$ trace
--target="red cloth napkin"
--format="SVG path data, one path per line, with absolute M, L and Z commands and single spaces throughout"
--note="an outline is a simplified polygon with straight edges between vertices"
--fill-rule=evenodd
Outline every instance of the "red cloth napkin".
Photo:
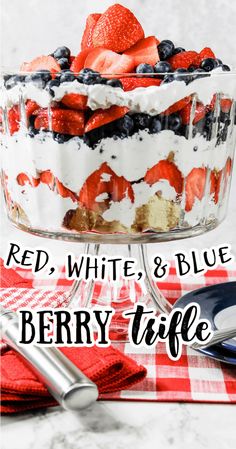
M 99 393 L 110 393 L 126 389 L 145 378 L 146 374 L 146 369 L 118 350 L 111 346 L 107 348 L 93 347 L 84 347 L 80 348 L 76 347 L 70 347 L 60 348 L 65 355 L 98 386 Z M 39 380 L 27 365 L 25 361 L 19 354 L 12 350 L 8 349 L 3 351 L 1 357 L 1 399 L 0 412 L 6 414 L 58 405 L 57 403 L 51 396 L 44 385 Z M 1 276 L 5 287 L 11 287 L 15 285 L 22 285 L 26 286 L 23 278 L 13 270 L 7 270 L 1 263 Z

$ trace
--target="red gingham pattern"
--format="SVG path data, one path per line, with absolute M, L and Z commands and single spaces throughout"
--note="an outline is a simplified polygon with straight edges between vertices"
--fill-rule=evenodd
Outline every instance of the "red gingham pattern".
M 124 344 L 117 344 L 118 348 L 147 368 L 148 374 L 144 381 L 127 390 L 112 394 L 101 395 L 103 399 L 113 400 L 168 401 L 236 403 L 236 368 L 229 365 L 222 364 L 194 351 L 188 347 L 184 347 L 182 356 L 179 361 L 175 362 L 169 359 L 165 350 L 165 345 L 159 343 L 155 348 L 135 348 L 128 343 Z M 34 289 L 20 289 L 13 288 L 1 289 L 1 305 L 15 309 L 20 307 L 40 305 L 41 307 L 62 305 L 66 298 L 66 292 L 72 283 L 65 279 L 64 268 L 59 268 L 57 277 L 52 278 L 34 278 L 33 283 Z M 190 276 L 186 279 L 180 280 L 176 275 L 174 264 L 172 263 L 168 279 L 158 284 L 162 292 L 172 304 L 182 295 L 194 289 L 236 279 L 236 265 L 232 264 L 230 269 L 218 269 L 209 271 L 196 279 Z M 18 273 L 24 278 L 31 279 L 32 275 L 31 271 L 17 269 Z

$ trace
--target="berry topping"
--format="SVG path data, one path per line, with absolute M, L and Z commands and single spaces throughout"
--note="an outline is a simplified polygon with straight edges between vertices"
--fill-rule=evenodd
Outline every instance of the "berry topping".
M 200 65 L 200 68 L 204 69 L 207 72 L 209 72 L 216 68 L 218 65 L 216 60 L 212 58 L 205 58 L 207 59 L 203 59 Z
M 71 198 L 75 203 L 77 200 L 76 195 L 70 190 L 61 183 L 58 179 L 59 178 L 55 178 L 55 183 L 57 191 L 60 196 L 64 198 Z
M 126 197 L 126 196 L 130 198 L 133 203 L 134 197 L 133 191 L 131 185 L 124 177 L 120 177 L 116 175 L 110 167 L 105 163 L 103 163 L 100 168 L 90 175 L 81 189 L 79 195 L 79 202 L 86 207 L 91 210 L 100 210 L 108 207 L 110 201 L 120 201 Z M 105 197 L 102 200 L 102 194 Z
M 204 59 L 210 58 L 215 59 L 215 55 L 213 51 L 208 47 L 206 47 L 201 50 L 201 51 L 197 56 L 194 62 L 194 65 L 199 66 Z
M 79 94 L 73 93 L 69 93 L 71 94 L 67 94 L 62 98 L 61 102 L 66 106 L 72 109 L 80 110 L 84 110 L 87 109 L 87 96 L 86 96 Z
M 63 58 L 67 59 L 68 60 L 69 58 L 71 53 L 69 48 L 65 46 L 61 46 L 63 47 L 59 47 L 54 51 L 52 56 L 56 59 L 59 60 Z
M 189 174 L 186 179 L 186 202 L 185 209 L 187 212 L 192 210 L 195 200 L 195 198 L 202 200 L 204 193 L 206 181 L 207 169 L 205 168 L 193 168 L 191 172 Z
M 71 65 L 70 70 L 75 73 L 79 73 L 85 66 L 85 61 L 88 55 L 91 50 L 92 49 L 88 48 L 80 52 L 74 59 Z
M 171 57 L 168 62 L 170 63 L 174 71 L 175 70 L 179 68 L 183 68 L 188 69 L 190 65 L 194 64 L 194 61 L 198 55 L 197 52 L 193 51 L 186 51 L 177 54 Z
M 112 87 L 118 88 L 116 87 L 118 87 L 122 89 L 123 89 L 123 86 L 120 80 L 116 78 L 112 79 L 108 79 L 106 83 L 108 85 Z
M 93 32 L 97 22 L 101 16 L 101 14 L 91 14 L 87 17 L 85 29 L 82 37 L 81 46 L 81 50 L 84 50 L 93 46 L 92 43 Z
M 73 82 L 76 78 L 74 74 L 74 73 L 69 70 L 64 70 L 66 71 L 61 72 L 60 76 L 59 80 L 60 78 L 60 83 L 69 82 Z
M 148 78 L 128 77 L 126 78 L 121 78 L 120 80 L 122 84 L 124 91 L 130 91 L 136 88 L 141 87 L 158 86 L 161 84 L 161 80 L 160 79 Z
M 197 103 L 195 108 L 195 112 L 193 120 L 193 124 L 195 124 L 205 117 L 206 111 L 206 110 L 205 106 L 201 103 Z M 190 123 L 191 111 L 192 107 L 192 103 L 188 102 L 188 103 L 180 112 L 181 117 L 182 119 L 182 123 L 183 125 L 187 125 Z
M 181 47 L 176 47 L 173 52 L 172 55 L 173 55 L 187 51 L 183 48 Z
M 102 80 L 102 79 L 99 73 L 91 69 L 84 69 L 80 72 L 80 76 L 81 78 L 83 83 L 89 85 L 100 84 Z
M 133 57 L 135 66 L 139 66 L 138 65 L 143 63 L 152 65 L 156 64 L 159 59 L 159 55 L 158 55 L 156 38 L 154 36 L 150 36 L 139 41 L 129 49 L 127 50 L 126 50 L 125 54 Z
M 137 42 L 144 37 L 144 32 L 139 22 L 130 10 L 119 4 L 114 4 L 105 11 L 98 20 L 94 28 L 92 35 L 92 43 L 94 47 L 102 47 L 118 52 L 122 52 L 128 49 Z
M 58 78 L 56 78 L 52 80 L 47 83 L 46 88 L 48 90 L 51 95 L 51 96 L 55 96 L 55 91 L 54 93 L 53 87 L 58 87 L 60 84 L 60 79 Z
M 96 48 L 89 53 L 85 61 L 85 66 L 93 69 L 94 70 L 104 74 L 118 74 L 131 72 L 134 68 L 134 62 L 132 57 L 127 55 L 122 55 L 118 54 L 113 51 L 100 48 Z
M 128 112 L 128 108 L 114 105 L 108 109 L 105 110 L 99 109 L 95 111 L 86 124 L 85 129 L 86 133 L 94 129 L 102 126 L 113 121 L 118 119 L 122 117 Z
M 18 131 L 19 129 L 20 117 L 19 108 L 18 106 L 14 106 L 8 111 L 7 116 L 8 114 L 8 123 L 10 135 L 11 135 Z
M 51 72 L 52 73 L 58 72 L 61 70 L 60 66 L 54 57 L 50 56 L 40 56 L 29 62 L 25 67 L 25 63 L 21 68 L 21 71 L 34 72 L 40 70 L 47 70 Z
M 154 71 L 154 69 L 152 65 L 145 63 L 141 63 L 143 64 L 139 64 L 136 68 L 136 73 L 142 73 L 140 74 L 145 73 L 143 74 L 148 73 L 153 73 Z
M 172 71 L 172 68 L 170 64 L 166 61 L 160 61 L 155 64 L 154 69 L 155 73 L 161 74 L 164 73 L 168 73 Z
M 158 48 L 158 50 L 159 56 L 161 60 L 165 60 L 171 57 L 174 51 L 174 45 L 172 41 L 168 40 L 164 40 L 160 42 L 157 48 Z
M 152 120 L 149 128 L 151 133 L 158 133 L 162 130 L 162 126 L 161 119 L 158 117 L 154 117 Z
M 147 171 L 147 172 L 144 179 L 149 185 L 152 185 L 157 182 L 161 180 L 168 180 L 171 186 L 175 189 L 178 194 L 181 194 L 183 190 L 183 178 L 181 173 L 174 163 L 167 160 L 162 160 L 157 164 Z
M 222 66 L 222 70 L 225 71 L 230 71 L 230 67 L 228 65 L 224 64 Z
M 137 114 L 133 114 L 132 119 L 133 117 L 134 125 L 136 130 L 141 130 L 148 129 L 151 121 L 151 117 L 149 114 L 139 113 L 135 113 Z
M 62 58 L 58 60 L 58 64 L 59 64 L 61 69 L 64 70 L 68 69 L 70 68 L 70 64 L 68 60 L 69 59 L 63 58 Z
M 83 135 L 84 131 L 84 116 L 83 112 L 76 111 L 72 110 L 68 110 L 58 109 L 55 108 L 51 110 L 51 127 L 53 131 L 64 134 L 75 135 L 73 136 L 79 135 Z M 36 117 L 34 125 L 36 129 L 44 129 L 49 130 L 50 125 L 49 122 L 48 111 L 43 109 L 42 109 Z

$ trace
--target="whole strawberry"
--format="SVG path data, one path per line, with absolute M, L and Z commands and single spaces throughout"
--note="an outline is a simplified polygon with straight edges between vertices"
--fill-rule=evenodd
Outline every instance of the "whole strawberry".
M 93 31 L 92 40 L 93 47 L 102 47 L 117 52 L 122 52 L 128 49 L 137 42 L 144 37 L 144 32 L 139 22 L 130 10 L 119 4 L 114 4 L 103 13 L 97 22 Z

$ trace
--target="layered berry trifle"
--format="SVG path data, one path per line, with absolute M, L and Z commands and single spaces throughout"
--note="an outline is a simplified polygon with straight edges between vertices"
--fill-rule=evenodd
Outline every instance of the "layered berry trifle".
M 235 116 L 236 76 L 232 69 L 221 61 L 208 46 L 199 51 L 176 47 L 170 39 L 161 40 L 159 36 L 145 36 L 141 25 L 131 11 L 116 3 L 101 14 L 88 15 L 78 55 L 72 56 L 70 49 L 63 45 L 49 55 L 39 56 L 29 62 L 23 63 L 18 73 L 3 73 L 1 90 L 1 115 L 3 158 L 3 181 L 8 211 L 11 220 L 26 229 L 79 237 L 85 234 L 124 234 L 136 238 L 153 235 L 158 239 L 200 232 L 217 224 L 225 216 L 232 167 L 235 138 Z

